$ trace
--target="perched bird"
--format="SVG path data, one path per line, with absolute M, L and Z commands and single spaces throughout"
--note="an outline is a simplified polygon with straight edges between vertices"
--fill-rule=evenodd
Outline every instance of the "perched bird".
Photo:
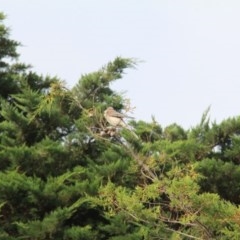
M 128 125 L 124 122 L 123 118 L 132 118 L 132 119 L 134 118 L 127 115 L 118 112 L 112 107 L 108 107 L 104 112 L 104 116 L 108 123 L 112 126 L 116 128 L 117 127 L 123 127 L 127 129 L 137 138 L 139 138 L 138 137 Z
M 118 112 L 113 109 L 115 108 L 111 107 L 108 107 L 104 112 L 104 116 L 108 123 L 114 127 L 118 127 L 119 126 L 123 127 L 128 128 L 128 125 L 124 122 L 123 118 L 133 118 L 129 116 Z

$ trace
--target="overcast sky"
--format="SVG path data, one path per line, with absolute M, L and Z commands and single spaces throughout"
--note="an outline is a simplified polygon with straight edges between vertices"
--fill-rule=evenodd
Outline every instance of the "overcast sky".
M 240 0 L 91 0 L 1 0 L 1 9 L 7 16 L 6 25 L 11 28 L 11 37 L 24 45 L 19 50 L 21 55 L 20 60 L 26 63 L 30 63 L 39 74 L 57 76 L 66 81 L 69 88 L 75 85 L 82 74 L 97 70 L 117 56 L 135 58 L 142 60 L 136 69 L 128 70 L 124 78 L 112 86 L 117 91 L 126 91 L 125 97 L 131 100 L 132 106 L 136 107 L 134 115 L 137 119 L 150 121 L 152 114 L 163 127 L 174 122 L 186 128 L 193 126 L 200 122 L 202 113 L 211 105 L 210 120 L 219 122 L 226 118 L 240 115 Z

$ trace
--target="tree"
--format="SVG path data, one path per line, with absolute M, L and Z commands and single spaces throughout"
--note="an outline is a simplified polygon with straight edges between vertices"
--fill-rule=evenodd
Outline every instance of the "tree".
M 219 124 L 211 123 L 208 117 L 208 110 L 204 113 L 199 125 L 187 131 L 175 123 L 163 128 L 153 119 L 149 123 L 134 120 L 129 123 L 135 130 L 138 138 L 134 137 L 128 129 L 115 129 L 109 126 L 103 117 L 103 111 L 110 105 L 120 111 L 131 111 L 131 105 L 119 94 L 111 89 L 111 82 L 122 78 L 126 69 L 136 66 L 136 60 L 118 57 L 95 72 L 83 75 L 73 89 L 67 89 L 61 79 L 41 76 L 24 67 L 12 74 L 13 65 L 4 60 L 9 56 L 17 57 L 16 48 L 19 44 L 9 39 L 5 33 L 6 42 L 12 44 L 12 55 L 4 53 L 1 60 L 7 62 L 2 83 L 6 84 L 7 94 L 1 92 L 0 132 L 0 239 L 63 239 L 67 240 L 92 239 L 147 239 L 240 239 L 239 186 L 239 117 L 228 119 Z M 9 86 L 6 78 L 11 80 Z M 2 29 L 6 28 L 3 24 Z
M 18 78 L 17 80 L 18 73 L 19 73 L 23 71 L 28 67 L 26 65 L 19 63 L 16 62 L 18 55 L 16 49 L 20 44 L 19 42 L 9 39 L 9 29 L 1 22 L 5 19 L 5 15 L 2 13 L 0 13 L 0 80 L 1 78 L 0 87 L 0 96 L 6 98 L 8 98 L 10 93 L 15 93 L 19 91 Z M 11 61 L 15 61 L 15 63 L 11 64 Z

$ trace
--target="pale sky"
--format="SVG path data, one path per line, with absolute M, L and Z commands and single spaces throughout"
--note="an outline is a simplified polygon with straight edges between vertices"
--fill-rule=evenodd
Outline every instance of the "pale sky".
M 120 92 L 126 91 L 125 97 L 130 99 L 132 106 L 136 107 L 134 114 L 137 120 L 151 121 L 151 115 L 155 116 L 156 120 L 164 127 L 175 122 L 185 128 L 189 128 L 199 123 L 203 112 L 211 105 L 210 118 L 219 122 L 229 117 L 240 115 L 240 0 L 91 0 L 1 0 L 1 9 L 7 16 L 5 24 L 11 28 L 11 38 L 20 42 L 24 45 L 19 49 L 20 55 L 20 61 L 33 65 L 33 70 L 40 74 L 56 76 L 66 81 L 69 88 L 78 82 L 81 75 L 97 70 L 118 56 L 142 60 L 136 69 L 128 70 L 124 78 L 114 84 L 112 88 Z

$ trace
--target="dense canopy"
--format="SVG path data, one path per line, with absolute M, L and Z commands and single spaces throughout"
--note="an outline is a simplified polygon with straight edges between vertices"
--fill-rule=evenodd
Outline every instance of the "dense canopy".
M 81 76 L 77 84 L 71 89 L 67 89 L 62 81 L 56 77 L 43 76 L 33 72 L 29 66 L 20 62 L 17 49 L 20 44 L 10 38 L 8 29 L 4 24 L 4 15 L 0 14 L 0 35 L 0 239 L 12 240 L 19 239 L 37 240 L 50 239 L 68 240 L 105 239 L 117 240 L 130 239 L 240 239 L 240 117 L 230 118 L 218 124 L 208 119 L 209 108 L 203 115 L 198 125 L 186 130 L 174 123 L 164 128 L 152 118 L 152 122 L 131 120 L 129 124 L 138 138 L 127 129 L 111 128 L 103 117 L 103 112 L 109 105 L 120 111 L 130 113 L 134 110 L 128 99 L 111 89 L 111 83 L 124 77 L 124 69 L 135 67 L 136 63 L 133 59 L 117 57 L 97 71 Z

